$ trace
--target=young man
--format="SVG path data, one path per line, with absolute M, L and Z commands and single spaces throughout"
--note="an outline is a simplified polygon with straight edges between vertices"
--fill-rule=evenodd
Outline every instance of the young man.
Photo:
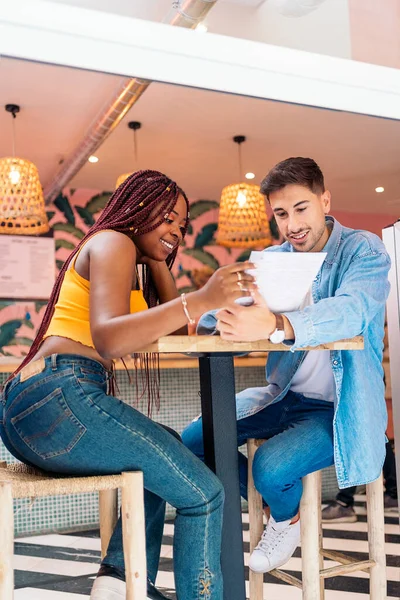
M 388 275 L 390 260 L 380 239 L 372 233 L 345 228 L 329 215 L 331 195 L 325 188 L 323 174 L 315 161 L 309 158 L 290 158 L 275 166 L 261 183 L 261 191 L 268 200 L 285 243 L 269 248 L 267 252 L 327 252 L 326 258 L 302 309 L 284 314 L 273 314 L 259 295 L 255 295 L 255 303 L 249 307 L 233 305 L 202 317 L 200 333 L 212 333 L 218 330 L 222 338 L 233 341 L 250 341 L 268 338 L 275 343 L 285 341 L 293 350 L 360 335 L 364 336 L 365 350 L 358 351 L 272 352 L 268 358 L 266 368 L 267 387 L 247 389 L 237 394 L 238 446 L 250 438 L 268 439 L 256 452 L 253 470 L 255 484 L 270 509 L 270 518 L 260 541 L 250 558 L 250 568 L 258 572 L 267 572 L 284 564 L 292 555 L 300 540 L 299 506 L 302 493 L 302 476 L 335 463 L 340 489 L 373 481 L 380 475 L 385 455 L 385 435 L 387 416 L 384 395 L 382 360 L 385 304 L 389 290 Z M 203 458 L 202 423 L 198 418 L 183 432 L 183 442 L 199 456 Z M 239 453 L 241 492 L 246 498 L 247 478 L 247 460 Z

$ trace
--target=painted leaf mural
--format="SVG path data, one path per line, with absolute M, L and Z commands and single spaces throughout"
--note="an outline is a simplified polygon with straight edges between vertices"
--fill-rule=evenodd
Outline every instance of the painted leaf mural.
M 75 226 L 75 216 L 70 203 L 67 197 L 63 194 L 59 194 L 54 202 L 55 207 L 63 214 L 67 222 Z
M 219 263 L 217 259 L 216 259 L 214 255 L 202 249 L 198 248 L 186 248 L 183 252 L 188 255 L 205 265 L 215 270 L 219 268 Z
M 90 227 L 95 224 L 95 220 L 92 213 L 88 211 L 85 207 L 82 207 L 76 206 L 76 210 L 79 215 L 87 226 Z
M 236 262 L 244 262 L 248 260 L 250 256 L 250 254 L 252 250 L 251 249 L 247 249 L 241 253 L 238 257 L 235 258 Z
M 190 206 L 190 217 L 191 221 L 192 221 L 205 213 L 205 212 L 216 209 L 219 209 L 219 203 L 215 201 L 207 200 L 200 200 L 193 202 Z
M 75 248 L 75 244 L 64 239 L 56 239 L 55 241 L 55 245 L 56 251 L 60 249 L 60 248 L 64 248 L 71 251 Z
M 111 196 L 111 193 L 103 192 L 94 196 L 89 200 L 85 206 L 86 211 L 93 215 L 99 212 L 104 208 L 108 201 Z
M 2 348 L 9 345 L 15 337 L 18 330 L 22 324 L 22 320 L 13 319 L 5 322 L 1 324 L 0 331 L 0 348 Z
M 197 248 L 202 248 L 205 246 L 215 243 L 214 235 L 217 229 L 217 223 L 210 223 L 205 225 L 197 235 L 195 240 L 194 247 Z
M 84 238 L 85 232 L 81 229 L 80 229 L 69 223 L 58 222 L 51 226 L 54 231 L 60 231 L 68 233 L 77 238 L 79 240 Z

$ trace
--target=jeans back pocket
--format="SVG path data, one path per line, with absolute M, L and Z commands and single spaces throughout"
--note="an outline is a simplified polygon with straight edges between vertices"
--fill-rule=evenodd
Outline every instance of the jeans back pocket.
M 24 443 L 36 454 L 43 459 L 48 459 L 71 451 L 86 431 L 86 427 L 77 419 L 70 409 L 65 399 L 61 388 L 57 388 L 48 395 L 11 419 L 11 423 L 17 433 Z

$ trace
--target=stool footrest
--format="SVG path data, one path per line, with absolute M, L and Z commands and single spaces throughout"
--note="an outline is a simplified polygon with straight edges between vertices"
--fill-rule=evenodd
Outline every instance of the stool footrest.
M 296 577 L 278 569 L 271 570 L 268 574 L 282 581 L 299 588 L 300 589 L 302 589 L 302 581 Z
M 366 560 L 364 561 L 356 561 L 351 564 L 341 565 L 326 569 L 320 571 L 320 577 L 325 579 L 328 578 L 351 573 L 357 571 L 367 571 L 376 565 L 376 562 L 373 560 Z
M 365 562 L 372 562 L 370 561 L 358 561 L 347 555 L 336 551 L 331 550 L 321 549 L 320 552 L 323 557 L 340 563 L 343 565 L 351 565 L 356 564 L 361 565 Z M 363 567 L 358 569 L 368 573 L 371 566 L 374 566 L 375 562 L 376 561 L 372 561 L 374 564 L 367 567 Z

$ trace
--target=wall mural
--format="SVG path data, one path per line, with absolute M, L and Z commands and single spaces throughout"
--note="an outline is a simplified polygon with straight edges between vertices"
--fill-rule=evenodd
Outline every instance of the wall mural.
M 215 244 L 219 205 L 215 200 L 192 200 L 190 204 L 191 221 L 186 238 L 177 257 L 173 270 L 178 288 L 183 292 L 188 292 L 202 287 L 217 268 L 232 262 L 246 260 L 251 250 L 229 249 Z M 56 267 L 58 272 L 69 254 L 83 237 L 109 199 L 111 193 L 84 189 L 66 189 L 63 194 L 60 194 L 47 214 L 54 235 L 56 251 Z M 0 356 L 17 357 L 24 356 L 31 344 L 44 313 L 46 301 L 15 301 L 11 299 L 6 301 L 0 300 Z M 273 217 L 270 222 L 274 243 L 279 243 L 279 237 Z

